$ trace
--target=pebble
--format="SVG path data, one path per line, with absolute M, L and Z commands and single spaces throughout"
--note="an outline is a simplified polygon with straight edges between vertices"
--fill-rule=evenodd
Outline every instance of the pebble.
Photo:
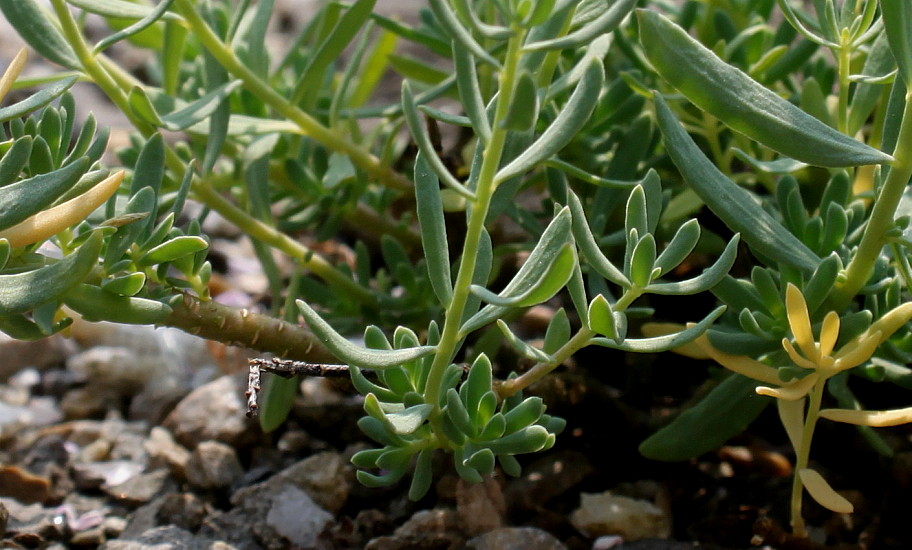
M 178 527 L 172 526 L 152 528 L 131 540 L 113 540 L 99 546 L 99 550 L 234 550 L 235 547 L 222 541 L 203 538 Z
M 193 532 L 197 531 L 208 513 L 208 507 L 201 499 L 192 493 L 169 493 L 162 498 L 159 507 L 155 513 L 155 517 L 159 524 L 165 525 L 172 524 Z
M 581 506 L 571 514 L 571 522 L 577 529 L 591 537 L 597 537 L 605 535 L 618 535 L 629 541 L 651 538 L 668 538 L 670 534 L 670 520 L 662 510 L 649 501 L 614 495 L 609 491 L 597 494 L 581 493 Z
M 151 468 L 168 467 L 177 479 L 181 481 L 186 480 L 186 470 L 191 452 L 176 442 L 169 431 L 161 427 L 157 426 L 152 428 L 144 444 L 144 448 L 149 457 L 149 464 Z
M 31 367 L 41 370 L 64 362 L 69 347 L 63 338 L 56 336 L 36 341 L 26 341 L 16 340 L 3 333 L 0 333 L 0 356 L 3 360 L 0 364 L 0 381 L 4 381 L 24 369 Z
M 532 527 L 501 527 L 471 539 L 466 544 L 466 550 L 567 550 L 566 546 L 548 532 Z
M 372 539 L 366 546 L 364 550 L 393 550 L 403 548 L 457 548 L 461 547 L 465 539 L 461 529 L 460 520 L 455 510 L 447 508 L 437 508 L 430 510 L 423 510 L 415 513 L 408 520 L 395 530 L 392 536 L 383 536 Z
M 316 503 L 326 510 L 336 514 L 344 505 L 351 490 L 354 475 L 352 467 L 343 458 L 339 453 L 328 451 L 313 455 L 302 460 L 283 470 L 266 482 L 275 489 L 290 483 L 307 492 Z
M 170 479 L 170 472 L 166 469 L 159 469 L 154 471 L 137 475 L 121 483 L 114 485 L 106 485 L 102 487 L 104 491 L 118 502 L 132 508 L 150 502 L 154 497 L 163 492 Z
M 0 501 L 0 534 L 6 533 L 6 530 L 9 518 L 9 513 L 4 504 Z
M 243 394 L 246 389 L 246 377 L 232 376 L 226 375 L 196 389 L 179 402 L 164 421 L 164 426 L 170 430 L 177 441 L 189 448 L 195 447 L 199 442 L 211 440 L 219 441 L 237 448 L 242 446 L 254 439 L 253 423 L 245 417 L 246 405 Z
M 45 503 L 49 498 L 51 491 L 51 481 L 45 477 L 35 475 L 16 466 L 0 466 L 0 496 L 13 498 L 23 504 Z
M 488 532 L 504 526 L 506 506 L 501 485 L 497 479 L 488 476 L 480 483 L 473 483 L 460 479 L 457 483 L 456 489 L 457 513 L 460 519 L 463 531 L 468 535 L 476 535 Z
M 204 441 L 193 450 L 186 465 L 186 474 L 188 482 L 192 485 L 202 489 L 221 489 L 229 487 L 242 477 L 244 472 L 236 453 L 232 447 L 216 441 Z
M 266 517 L 266 525 L 272 529 L 281 537 L 294 547 L 303 549 L 316 548 L 319 536 L 332 520 L 333 516 L 318 506 L 305 491 L 292 486 L 286 488 L 278 494 Z
M 78 488 L 84 490 L 92 490 L 100 488 L 104 485 L 111 487 L 121 484 L 143 472 L 143 465 L 127 460 L 113 460 L 100 462 L 74 464 L 72 468 L 74 480 Z

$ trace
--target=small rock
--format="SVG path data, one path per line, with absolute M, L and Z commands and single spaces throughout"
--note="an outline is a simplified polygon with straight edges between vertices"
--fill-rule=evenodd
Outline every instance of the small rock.
M 351 466 L 345 461 L 339 453 L 328 451 L 313 455 L 281 471 L 267 482 L 277 488 L 290 483 L 307 492 L 320 507 L 332 513 L 336 513 L 343 507 L 351 489 L 353 475 Z
M 581 506 L 571 514 L 571 521 L 576 528 L 591 537 L 606 535 L 619 535 L 628 541 L 649 538 L 668 538 L 670 534 L 670 519 L 656 506 L 651 502 L 615 495 L 608 491 L 600 494 L 581 493 Z
M 96 388 L 76 388 L 66 392 L 60 402 L 60 406 L 67 419 L 73 419 L 101 418 L 109 410 L 119 405 L 119 399 L 113 392 L 109 392 Z
M 455 510 L 443 508 L 429 510 L 423 510 L 416 513 L 397 529 L 392 536 L 377 537 L 368 543 L 364 550 L 392 550 L 402 548 L 460 548 L 464 541 L 464 537 L 461 530 L 460 520 Z
M 461 521 L 463 530 L 468 535 L 476 535 L 488 532 L 503 526 L 506 507 L 502 490 L 498 480 L 487 475 L 481 483 L 473 483 L 460 479 L 457 483 L 456 491 L 457 513 Z
M 214 441 L 206 441 L 199 444 L 191 454 L 186 466 L 187 480 L 193 485 L 202 489 L 217 489 L 226 488 L 230 486 L 243 476 L 243 469 L 233 448 L 225 444 Z
M 90 463 L 74 464 L 73 469 L 74 479 L 78 488 L 85 490 L 91 490 L 99 488 L 103 485 L 110 486 L 116 486 L 140 474 L 143 469 L 143 465 L 128 461 L 119 460 Z
M 243 395 L 246 388 L 246 377 L 224 376 L 198 388 L 185 397 L 165 419 L 164 426 L 170 430 L 178 441 L 189 448 L 195 447 L 199 442 L 213 440 L 222 442 L 237 448 L 249 442 L 253 437 L 252 425 L 245 415 L 246 405 Z
M 152 528 L 133 540 L 114 540 L 99 546 L 99 550 L 234 550 L 235 547 L 224 542 L 203 538 L 175 526 Z
M 107 537 L 102 526 L 96 526 L 94 528 L 74 533 L 69 542 L 73 546 L 91 546 L 95 547 L 106 542 Z
M 163 497 L 155 517 L 160 525 L 174 525 L 193 532 L 197 531 L 201 525 L 207 513 L 207 506 L 197 496 L 191 493 L 169 493 Z
M 544 456 L 523 469 L 522 476 L 510 482 L 505 491 L 507 501 L 512 513 L 524 510 L 540 510 L 552 499 L 562 494 L 579 483 L 594 471 L 592 464 L 584 454 L 574 451 L 558 451 Z
M 186 467 L 192 453 L 176 442 L 169 431 L 157 426 L 152 428 L 147 439 L 144 444 L 144 448 L 149 457 L 149 464 L 151 468 L 168 467 L 178 480 L 186 480 Z
M 51 492 L 51 481 L 46 478 L 34 475 L 16 466 L 0 466 L 0 496 L 13 498 L 23 504 L 35 504 L 47 502 Z
M 47 541 L 62 540 L 67 526 L 67 521 L 65 515 L 53 509 L 45 508 L 38 504 L 23 505 L 12 499 L 2 498 L 0 502 L 8 512 L 8 519 L 6 532 L 7 536 L 12 535 L 14 539 L 25 545 L 33 544 L 44 545 Z
M 120 536 L 126 528 L 127 522 L 125 518 L 115 516 L 105 517 L 102 525 L 104 533 L 108 538 L 115 538 Z
M 467 550 L 566 550 L 566 546 L 548 532 L 532 527 L 503 527 L 489 532 L 469 540 L 466 545 Z
M 28 367 L 42 369 L 62 363 L 66 357 L 67 347 L 65 340 L 58 336 L 51 337 L 36 341 L 24 341 L 14 339 L 0 332 L 0 356 L 3 360 L 0 364 L 0 381 L 4 381 L 16 373 Z
M 118 395 L 130 395 L 137 392 L 161 369 L 149 368 L 150 359 L 143 360 L 130 348 L 98 345 L 90 348 L 69 358 L 67 362 L 67 368 L 93 386 L 101 386 Z M 151 359 L 156 364 L 162 363 L 159 358 Z
M 119 484 L 110 486 L 106 485 L 101 488 L 118 502 L 130 507 L 135 507 L 146 503 L 162 492 L 170 477 L 170 472 L 165 469 L 159 469 L 148 473 L 137 475 Z
M 332 520 L 333 516 L 318 506 L 307 493 L 295 487 L 286 487 L 276 498 L 266 517 L 266 524 L 295 548 L 316 548 L 319 536 Z

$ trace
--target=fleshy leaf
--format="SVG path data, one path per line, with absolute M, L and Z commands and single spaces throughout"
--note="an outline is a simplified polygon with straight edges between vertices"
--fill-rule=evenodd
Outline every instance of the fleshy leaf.
M 659 74 L 697 106 L 714 116 L 731 128 L 786 156 L 816 166 L 837 167 L 891 163 L 892 157 L 841 133 L 815 118 L 760 84 L 738 69 L 726 63 L 668 19 L 654 11 L 638 10 L 641 42 L 647 57 Z

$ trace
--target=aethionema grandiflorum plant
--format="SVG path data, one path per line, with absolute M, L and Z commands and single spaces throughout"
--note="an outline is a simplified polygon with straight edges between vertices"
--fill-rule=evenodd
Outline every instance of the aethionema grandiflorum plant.
M 0 3 L 5 15 L 40 53 L 98 85 L 133 124 L 138 134 L 120 155 L 129 166 L 129 187 L 106 206 L 107 219 L 89 218 L 74 233 L 87 242 L 74 254 L 64 231 L 51 237 L 67 256 L 55 269 L 79 259 L 90 273 L 73 273 L 65 287 L 51 286 L 39 302 L 17 304 L 16 318 L 46 336 L 63 326 L 46 326 L 64 302 L 88 319 L 171 325 L 291 355 L 316 358 L 309 332 L 249 313 L 211 305 L 206 287 L 211 270 L 198 218 L 177 226 L 186 198 L 193 198 L 237 224 L 262 247 L 261 260 L 273 283 L 283 282 L 268 254 L 278 248 L 324 279 L 335 291 L 294 278 L 276 312 L 293 321 L 301 313 L 322 344 L 351 366 L 354 384 L 365 396 L 366 417 L 359 424 L 382 447 L 355 455 L 363 483 L 393 484 L 415 464 L 410 496 L 419 499 L 431 486 L 431 456 L 437 449 L 452 453 L 459 475 L 473 482 L 494 471 L 496 461 L 510 475 L 520 473 L 516 455 L 550 448 L 564 422 L 547 414 L 540 398 L 522 396 L 522 390 L 554 369 L 583 346 L 598 345 L 634 352 L 656 352 L 692 341 L 723 312 L 719 307 L 691 329 L 655 338 L 627 338 L 628 315 L 649 314 L 632 304 L 647 294 L 691 294 L 711 289 L 734 263 L 738 237 L 723 245 L 719 259 L 696 278 L 671 282 L 662 280 L 694 250 L 702 234 L 695 220 L 681 220 L 663 250 L 655 234 L 663 211 L 662 184 L 654 170 L 639 180 L 617 180 L 593 174 L 560 157 L 561 151 L 579 139 L 597 106 L 605 84 L 604 58 L 612 44 L 612 34 L 635 6 L 632 0 L 578 10 L 578 2 L 509 2 L 480 6 L 436 0 L 429 3 L 442 38 L 422 39 L 453 59 L 455 74 L 430 88 L 418 81 L 403 85 L 402 103 L 384 110 L 406 123 L 420 152 L 407 179 L 369 149 L 349 135 L 344 116 L 356 116 L 363 93 L 353 71 L 345 73 L 349 87 L 329 88 L 330 116 L 318 111 L 316 76 L 333 74 L 327 61 L 342 51 L 371 16 L 372 1 L 362 0 L 349 7 L 332 4 L 321 23 L 301 35 L 317 44 L 311 59 L 299 48 L 270 75 L 259 42 L 273 4 L 265 1 L 231 13 L 223 3 L 203 3 L 200 9 L 183 0 L 147 6 L 114 2 L 52 0 L 50 14 L 28 0 Z M 384 236 L 380 243 L 387 269 L 409 293 L 403 301 L 367 262 L 341 270 L 275 228 L 268 205 L 273 199 L 292 206 L 282 221 L 298 220 L 294 206 L 312 195 L 329 199 L 342 190 L 342 206 L 386 208 L 398 192 L 413 191 L 423 262 L 415 268 L 403 244 L 412 232 Z M 568 176 L 615 191 L 627 210 L 622 220 L 623 264 L 615 265 L 604 253 Z M 422 333 L 401 325 L 389 337 L 376 326 L 365 330 L 366 349 L 352 344 L 308 304 L 323 303 L 323 313 L 380 312 L 429 311 Z M 488 228 L 504 212 L 516 216 L 530 234 L 527 259 L 501 291 L 488 290 L 497 257 Z M 524 374 L 497 381 L 486 353 L 471 356 L 466 376 L 457 362 L 470 335 L 496 322 L 505 342 L 536 365 Z M 506 320 L 517 311 L 547 301 L 566 288 L 581 324 L 575 328 L 562 308 L 552 320 L 540 348 L 514 334 Z M 160 89 L 142 84 L 103 54 L 108 45 L 142 36 L 160 57 Z M 423 116 L 473 130 L 468 176 L 453 173 L 436 151 Z M 107 17 L 136 21 L 94 45 L 86 39 L 70 5 Z M 523 187 L 544 175 L 554 196 L 531 218 L 510 207 Z M 465 234 L 459 254 L 451 254 L 443 203 L 465 216 Z M 452 116 L 423 104 L 446 90 L 458 98 L 465 116 Z M 265 404 L 264 421 L 272 428 L 288 410 L 287 390 Z M 371 135 L 393 151 L 398 126 L 392 122 Z M 187 142 L 167 143 L 160 131 L 183 132 Z M 600 290 L 590 297 L 582 269 Z M 377 371 L 378 382 L 361 375 L 363 367 Z M 370 42 L 364 38 L 357 48 L 364 55 Z M 272 188 L 271 177 L 292 187 Z M 97 224 L 115 228 L 94 233 Z M 339 209 L 342 217 L 361 210 Z

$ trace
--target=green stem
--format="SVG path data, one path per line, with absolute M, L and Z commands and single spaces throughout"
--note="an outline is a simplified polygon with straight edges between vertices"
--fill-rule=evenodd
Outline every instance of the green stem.
M 802 506 L 804 487 L 800 477 L 799 472 L 808 466 L 810 450 L 814 432 L 819 415 L 823 391 L 826 384 L 826 378 L 821 377 L 811 391 L 810 398 L 800 445 L 796 452 L 796 461 L 791 494 L 791 524 L 794 536 L 806 537 L 807 533 L 802 514 Z
M 843 133 L 848 133 L 848 107 L 850 83 L 849 77 L 851 70 L 850 63 L 851 59 L 852 47 L 851 43 L 845 43 L 847 37 L 843 37 L 843 43 L 835 53 L 838 60 L 838 76 L 839 80 L 837 118 L 837 123 L 839 131 Z
M 367 305 L 376 305 L 376 300 L 369 290 L 358 284 L 331 265 L 328 261 L 294 239 L 253 217 L 227 200 L 207 183 L 199 179 L 194 186 L 194 196 L 240 228 L 249 236 L 287 254 L 305 268 L 316 274 L 339 290 Z
M 373 154 L 347 139 L 334 130 L 323 125 L 280 94 L 237 58 L 232 49 L 219 38 L 206 23 L 193 5 L 189 0 L 177 0 L 174 5 L 185 19 L 189 29 L 217 61 L 231 74 L 242 81 L 245 88 L 284 117 L 298 125 L 307 135 L 335 152 L 348 156 L 354 164 L 384 185 L 393 189 L 406 191 L 412 188 L 411 182 L 404 176 L 385 165 Z
M 877 195 L 860 243 L 846 270 L 843 282 L 836 288 L 828 301 L 828 308 L 841 312 L 845 307 L 867 282 L 873 270 L 876 261 L 887 241 L 887 231 L 893 226 L 895 212 L 912 174 L 912 94 L 907 92 L 903 116 L 895 149 L 893 153 L 894 159 L 888 174 Z
M 431 417 L 431 423 L 439 424 L 439 408 L 442 377 L 458 346 L 462 336 L 459 331 L 474 272 L 485 221 L 495 187 L 494 179 L 502 157 L 508 132 L 501 127 L 500 121 L 505 120 L 514 90 L 524 32 L 519 28 L 515 28 L 514 36 L 509 39 L 504 65 L 499 78 L 499 94 L 495 111 L 492 134 L 483 154 L 483 159 L 475 192 L 476 198 L 472 205 L 466 236 L 464 242 L 462 258 L 454 286 L 453 296 L 446 309 L 444 325 L 437 351 L 428 376 L 424 401 L 434 406 L 435 410 Z M 439 426 L 435 426 L 435 432 L 440 433 Z
M 369 290 L 354 282 L 313 251 L 272 227 L 263 223 L 223 198 L 208 184 L 194 174 L 192 186 L 193 197 L 235 224 L 252 237 L 272 246 L 298 261 L 304 267 L 366 305 L 376 308 L 376 300 Z M 65 38 L 74 50 L 85 72 L 121 111 L 126 115 L 137 131 L 147 138 L 155 132 L 155 128 L 132 114 L 125 88 L 132 85 L 129 77 L 114 78 L 92 52 L 64 0 L 52 0 L 52 5 L 61 25 Z M 182 178 L 188 167 L 171 147 L 165 144 L 165 162 L 169 170 L 176 174 L 178 179 Z
M 501 382 L 497 388 L 498 395 L 502 398 L 508 397 L 522 390 L 540 380 L 554 370 L 575 353 L 588 345 L 592 338 L 596 333 L 587 328 L 581 328 L 573 337 L 552 355 L 553 360 L 546 363 L 539 363 L 518 377 Z

